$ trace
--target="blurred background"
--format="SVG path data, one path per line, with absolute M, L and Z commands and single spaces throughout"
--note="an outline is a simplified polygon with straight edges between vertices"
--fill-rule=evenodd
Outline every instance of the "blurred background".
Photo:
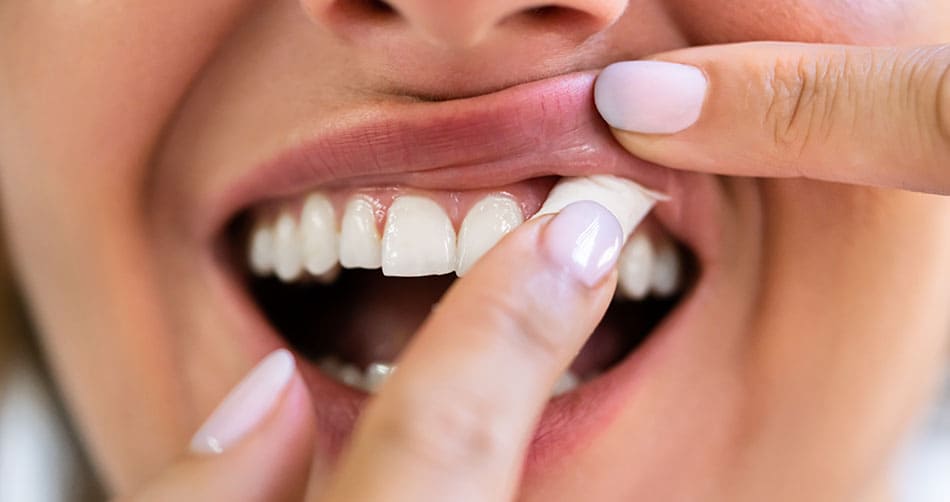
M 13 279 L 4 248 L 0 241 L 0 502 L 92 501 L 104 498 L 86 458 L 82 455 L 74 433 L 69 427 L 59 400 L 40 356 L 37 340 L 31 335 L 21 301 L 15 292 Z

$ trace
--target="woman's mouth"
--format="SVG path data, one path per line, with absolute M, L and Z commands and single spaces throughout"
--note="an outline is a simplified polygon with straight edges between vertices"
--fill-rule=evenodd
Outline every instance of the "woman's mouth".
M 261 311 L 292 348 L 319 366 L 327 376 L 356 389 L 372 393 L 396 367 L 394 361 L 457 275 L 467 273 L 475 262 L 509 232 L 538 212 L 555 179 L 538 178 L 489 191 L 447 192 L 390 187 L 317 191 L 299 198 L 256 206 L 237 225 L 233 239 L 236 255 L 245 257 L 246 284 Z M 618 290 L 612 308 L 553 392 L 562 394 L 599 375 L 628 354 L 668 312 L 689 277 L 684 277 L 690 257 L 654 219 L 639 225 L 628 240 L 620 259 Z M 558 182 L 559 192 L 574 191 L 577 198 L 598 198 L 598 193 L 585 193 L 589 178 L 563 178 Z
M 570 191 L 572 197 L 586 198 L 592 182 L 622 185 L 650 202 L 638 215 L 619 262 L 619 289 L 607 314 L 553 391 L 538 433 L 558 445 L 593 431 L 616 410 L 645 364 L 647 348 L 701 287 L 716 250 L 716 189 L 708 177 L 672 171 L 631 158 L 615 143 L 593 109 L 590 74 L 575 74 L 536 82 L 484 96 L 440 103 L 402 104 L 373 113 L 298 148 L 278 154 L 277 159 L 238 181 L 209 212 L 218 270 L 224 271 L 225 288 L 237 311 L 254 328 L 247 345 L 260 355 L 277 346 L 290 346 L 304 362 L 301 366 L 316 403 L 317 415 L 326 437 L 332 438 L 329 451 L 339 451 L 367 398 L 397 369 L 399 354 L 458 274 L 464 276 L 482 255 L 509 232 L 541 210 L 547 201 Z M 661 193 L 667 197 L 647 216 L 653 200 L 642 194 Z

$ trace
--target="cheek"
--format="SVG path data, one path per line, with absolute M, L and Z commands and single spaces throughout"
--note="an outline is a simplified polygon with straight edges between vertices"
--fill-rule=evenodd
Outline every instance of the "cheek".
M 935 37 L 939 35 L 938 27 L 924 27 L 927 16 L 921 15 L 927 6 L 928 14 L 935 8 L 923 0 L 749 0 L 737 2 L 733 0 L 672 0 L 670 9 L 692 44 L 706 44 L 764 40 L 867 44 L 884 44 L 919 39 L 927 31 L 933 31 Z
M 770 181 L 763 188 L 767 216 L 765 241 L 768 257 L 753 352 L 762 380 L 786 387 L 787 392 L 773 392 L 774 396 L 827 396 L 828 402 L 854 402 L 855 406 L 826 411 L 829 419 L 847 421 L 848 410 L 859 409 L 882 416 L 915 408 L 913 389 L 925 389 L 932 374 L 944 364 L 950 325 L 950 316 L 945 307 L 950 301 L 950 285 L 932 278 L 950 275 L 950 265 L 945 258 L 950 251 L 950 201 L 935 196 L 803 181 Z
M 882 471 L 882 449 L 896 445 L 910 418 L 920 408 L 945 361 L 950 323 L 950 285 L 932 278 L 950 275 L 950 201 L 934 196 L 797 180 L 770 180 L 761 182 L 764 218 L 762 287 L 744 344 L 742 404 L 744 437 L 754 438 L 741 446 L 754 475 L 792 472 L 819 475 L 812 468 L 815 458 L 823 458 L 823 475 L 802 486 L 819 486 Z
M 234 19 L 240 18 L 242 0 L 126 2 L 121 9 L 108 2 L 35 2 L 0 1 L 0 149 L 0 193 L 10 246 L 21 269 L 21 278 L 58 383 L 88 449 L 110 486 L 120 490 L 154 473 L 179 451 L 187 433 L 180 430 L 182 410 L 189 406 L 175 382 L 179 373 L 166 320 L 149 261 L 153 251 L 142 203 L 151 184 L 146 162 L 179 98 Z

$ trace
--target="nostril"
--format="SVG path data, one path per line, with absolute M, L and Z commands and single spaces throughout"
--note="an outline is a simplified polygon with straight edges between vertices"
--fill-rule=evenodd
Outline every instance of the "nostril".
M 549 4 L 529 8 L 513 15 L 506 21 L 520 21 L 529 24 L 536 24 L 541 27 L 559 26 L 561 30 L 581 32 L 591 34 L 601 28 L 602 23 L 599 17 L 587 11 L 561 5 Z
M 366 4 L 366 9 L 379 13 L 384 14 L 395 14 L 396 10 L 388 3 L 382 0 L 365 0 L 361 2 Z M 356 3 L 360 3 L 360 2 L 353 2 Z
M 399 13 L 393 5 L 386 1 L 382 0 L 339 0 L 333 2 L 327 9 L 324 14 L 330 19 L 348 24 L 371 22 L 388 20 L 395 17 L 398 17 Z
M 410 44 L 420 40 L 438 46 L 457 48 L 471 48 L 485 40 L 507 41 L 536 47 L 579 43 L 609 27 L 624 12 L 627 0 L 505 0 L 307 0 L 301 3 L 312 19 L 323 24 L 344 38 L 356 42 L 369 42 L 376 46 L 391 46 L 397 39 Z
M 496 23 L 500 26 L 505 26 L 517 30 L 524 34 L 533 33 L 555 33 L 564 39 L 579 43 L 603 30 L 613 22 L 614 18 L 607 18 L 589 10 L 576 8 L 569 5 L 551 4 L 545 4 L 528 7 L 510 14 Z
M 543 5 L 541 6 L 533 7 L 526 10 L 526 14 L 542 19 L 548 19 L 559 15 L 565 10 L 571 10 L 555 5 Z

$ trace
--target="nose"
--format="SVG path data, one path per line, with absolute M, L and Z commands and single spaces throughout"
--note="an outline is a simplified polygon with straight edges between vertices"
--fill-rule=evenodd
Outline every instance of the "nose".
M 624 12 L 628 0 L 558 0 L 545 2 L 534 0 L 303 0 L 311 17 L 319 18 L 333 29 L 346 35 L 388 32 L 387 36 L 402 35 L 394 40 L 407 36 L 435 45 L 453 49 L 468 49 L 495 39 L 525 40 L 530 35 L 566 39 L 576 43 L 587 39 L 613 24 Z M 402 32 L 394 35 L 393 30 Z M 514 34 L 518 37 L 504 37 Z

